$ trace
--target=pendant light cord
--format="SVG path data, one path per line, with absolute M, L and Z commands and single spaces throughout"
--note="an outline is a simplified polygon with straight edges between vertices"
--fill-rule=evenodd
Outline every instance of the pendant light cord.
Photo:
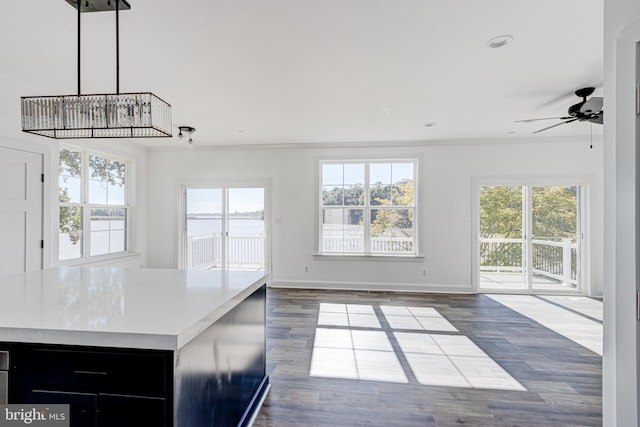
M 82 0 L 77 0 L 77 32 L 78 36 L 77 47 L 77 88 L 78 96 L 81 96 L 81 26 Z M 119 6 L 120 0 L 116 0 L 116 75 L 116 94 L 120 93 L 119 89 L 120 85 L 119 70 Z
M 116 93 L 118 96 L 120 92 L 119 89 L 120 85 L 119 72 L 119 4 L 120 0 L 116 0 Z
M 78 36 L 77 47 L 77 86 L 78 96 L 82 95 L 81 94 L 81 14 L 82 0 L 77 0 L 77 11 L 78 9 L 77 18 L 77 32 Z

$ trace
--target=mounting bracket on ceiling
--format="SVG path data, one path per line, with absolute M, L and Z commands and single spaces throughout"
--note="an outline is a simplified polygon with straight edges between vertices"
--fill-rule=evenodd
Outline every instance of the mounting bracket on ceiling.
M 84 13 L 91 12 L 112 11 L 116 11 L 116 0 L 66 0 L 66 2 L 78 10 L 78 1 L 81 1 L 81 12 Z M 125 0 L 119 0 L 118 10 L 130 10 L 131 8 L 130 4 Z

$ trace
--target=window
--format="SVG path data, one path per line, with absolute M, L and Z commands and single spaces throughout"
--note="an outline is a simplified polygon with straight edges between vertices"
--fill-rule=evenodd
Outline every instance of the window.
M 416 160 L 403 160 L 399 161 L 321 161 L 320 166 L 320 245 L 320 254 L 380 255 L 416 255 L 415 226 L 416 205 L 415 200 L 415 182 Z
M 118 160 L 92 153 L 61 148 L 59 167 L 59 260 L 63 261 L 117 253 L 127 252 L 128 207 L 126 180 L 128 166 L 126 161 Z

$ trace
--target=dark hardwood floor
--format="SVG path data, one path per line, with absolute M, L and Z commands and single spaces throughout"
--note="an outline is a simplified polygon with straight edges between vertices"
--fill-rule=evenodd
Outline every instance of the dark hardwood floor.
M 601 357 L 568 339 L 513 311 L 483 295 L 450 295 L 269 289 L 267 300 L 267 366 L 272 388 L 255 422 L 254 426 L 422 426 L 602 426 L 602 406 Z M 527 390 L 521 391 L 425 384 L 417 380 L 406 357 L 394 337 L 399 328 L 391 328 L 379 306 L 433 307 L 457 329 L 455 333 L 434 332 L 467 337 Z M 373 329 L 385 332 L 406 375 L 406 383 L 309 376 L 315 336 L 318 328 L 338 330 L 371 330 L 366 327 L 318 326 L 320 303 L 355 304 L 373 307 L 381 327 Z

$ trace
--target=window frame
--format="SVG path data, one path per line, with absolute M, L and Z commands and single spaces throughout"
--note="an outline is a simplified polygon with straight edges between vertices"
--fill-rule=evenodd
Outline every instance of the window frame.
M 419 168 L 420 160 L 419 156 L 398 158 L 392 157 L 368 158 L 319 158 L 316 162 L 316 183 L 315 187 L 316 195 L 316 234 L 314 256 L 331 258 L 340 257 L 347 259 L 354 259 L 374 257 L 378 259 L 421 258 L 419 231 L 419 214 L 421 210 L 419 196 Z M 335 251 L 323 251 L 324 238 L 323 233 L 324 209 L 332 209 L 331 205 L 324 205 L 323 200 L 323 166 L 328 164 L 346 165 L 351 164 L 364 164 L 364 180 L 363 187 L 364 203 L 357 205 L 336 205 L 334 209 L 346 212 L 351 208 L 362 209 L 363 213 L 363 251 L 359 252 Z M 392 206 L 371 204 L 371 186 L 370 177 L 372 164 L 386 164 L 402 163 L 411 163 L 413 167 L 413 205 Z M 399 251 L 379 252 L 372 251 L 371 242 L 371 226 L 373 222 L 371 218 L 371 211 L 378 209 L 389 210 L 398 209 L 408 209 L 413 211 L 412 228 L 412 251 L 403 252 Z
M 58 216 L 62 207 L 77 207 L 82 209 L 81 220 L 81 241 L 82 247 L 80 256 L 75 258 L 60 259 L 60 242 L 57 246 L 58 253 L 57 262 L 61 265 L 79 264 L 105 259 L 127 256 L 133 253 L 131 249 L 132 203 L 131 199 L 133 183 L 131 179 L 134 160 L 120 156 L 76 146 L 61 144 L 58 151 L 65 150 L 80 154 L 80 202 L 60 202 L 59 197 L 60 184 L 58 184 Z M 90 203 L 90 170 L 89 159 L 92 156 L 112 161 L 124 163 L 124 204 Z M 92 241 L 91 218 L 93 209 L 116 209 L 123 210 L 125 215 L 124 232 L 124 250 L 91 255 Z M 58 160 L 58 183 L 60 178 L 60 160 Z M 62 238 L 60 234 L 60 225 L 58 219 L 58 235 Z M 109 232 L 114 231 L 109 228 Z

